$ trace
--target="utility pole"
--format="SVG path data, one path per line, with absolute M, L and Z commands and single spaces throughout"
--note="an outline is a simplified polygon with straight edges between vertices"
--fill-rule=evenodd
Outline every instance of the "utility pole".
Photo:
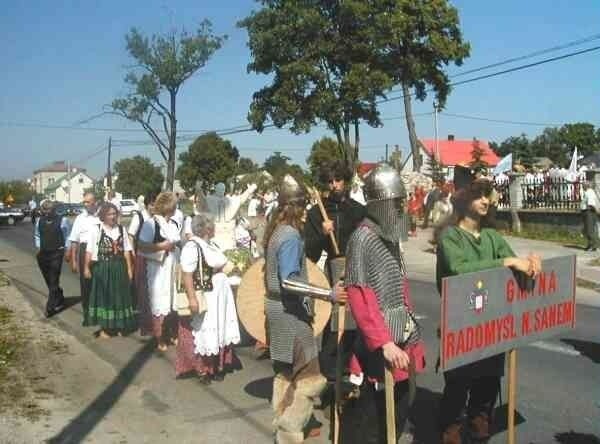
M 68 194 L 68 202 L 70 205 L 71 201 L 71 172 L 72 166 L 69 160 L 67 160 L 67 174 L 68 188 L 67 186 Z
M 385 163 L 388 163 L 388 145 L 386 142 L 385 149 Z
M 108 145 L 107 167 L 107 183 L 108 192 L 109 194 L 112 190 L 112 183 L 111 162 L 111 144 L 112 140 L 110 136 L 109 138 Z
M 434 108 L 434 125 L 435 143 L 435 147 L 434 156 L 436 161 L 439 162 L 440 158 L 439 153 L 439 144 L 438 139 L 439 141 L 438 132 L 438 105 L 435 101 L 433 104 Z

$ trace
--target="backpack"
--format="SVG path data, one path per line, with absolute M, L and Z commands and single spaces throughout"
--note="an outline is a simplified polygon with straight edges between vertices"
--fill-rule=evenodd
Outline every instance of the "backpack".
M 63 215 L 44 215 L 39 219 L 38 226 L 38 230 L 40 238 L 40 251 L 55 251 L 64 248 L 65 242 L 64 235 L 61 228 Z
M 141 212 L 137 210 L 133 210 L 133 213 L 137 215 L 139 219 L 139 224 L 137 228 L 135 235 L 134 233 L 135 246 L 135 250 L 137 253 L 139 238 L 143 224 L 144 224 L 144 220 L 143 216 Z

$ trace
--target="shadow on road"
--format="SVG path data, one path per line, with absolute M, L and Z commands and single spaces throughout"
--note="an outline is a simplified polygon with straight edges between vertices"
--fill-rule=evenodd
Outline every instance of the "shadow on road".
M 423 443 L 434 443 L 439 441 L 438 424 L 438 414 L 439 406 L 442 394 L 438 392 L 434 392 L 420 386 L 417 391 L 411 414 L 411 423 L 413 428 L 412 432 L 416 442 Z M 508 417 L 507 414 L 507 403 L 496 407 L 494 414 L 494 434 L 498 434 L 507 430 Z M 515 413 L 515 425 L 523 424 L 526 420 L 517 410 Z
M 579 433 L 572 431 L 554 434 L 555 439 L 557 443 L 564 444 L 600 444 L 600 439 L 597 435 Z
M 120 372 L 108 387 L 75 418 L 56 435 L 47 441 L 50 444 L 76 443 L 83 442 L 85 438 L 113 407 L 150 357 L 153 356 L 155 345 L 150 341 L 134 355 L 127 365 Z
M 432 391 L 422 387 L 418 387 L 415 399 L 410 416 L 410 422 L 413 428 L 412 432 L 416 442 L 423 443 L 434 443 L 439 440 L 437 423 L 439 402 L 441 398 L 441 393 Z
M 272 396 L 273 377 L 266 377 L 253 381 L 249 383 L 244 387 L 244 391 L 249 395 L 257 398 L 264 399 L 270 401 Z
M 64 306 L 63 310 L 69 309 L 71 307 L 80 303 L 81 301 L 81 297 L 79 296 L 74 296 L 72 297 L 65 297 L 63 306 Z
M 561 341 L 571 346 L 585 356 L 591 360 L 595 363 L 600 363 L 600 343 L 598 343 L 573 339 L 561 339 Z

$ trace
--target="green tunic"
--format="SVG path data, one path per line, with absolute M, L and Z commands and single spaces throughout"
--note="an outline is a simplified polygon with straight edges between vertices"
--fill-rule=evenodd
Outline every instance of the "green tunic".
M 484 270 L 503 266 L 503 258 L 512 257 L 516 256 L 506 241 L 496 230 L 486 228 L 482 230 L 478 239 L 470 233 L 456 226 L 451 226 L 443 233 L 438 247 L 436 273 L 438 290 L 441 291 L 441 280 L 445 277 Z
M 495 230 L 486 228 L 482 229 L 478 239 L 470 233 L 456 226 L 451 226 L 442 234 L 437 251 L 436 277 L 438 289 L 441 293 L 441 282 L 444 277 L 452 276 L 495 268 L 502 267 L 504 258 L 515 256 L 514 252 L 503 237 Z M 504 368 L 504 355 L 501 354 L 467 365 L 451 371 L 467 372 L 473 376 L 502 375 Z

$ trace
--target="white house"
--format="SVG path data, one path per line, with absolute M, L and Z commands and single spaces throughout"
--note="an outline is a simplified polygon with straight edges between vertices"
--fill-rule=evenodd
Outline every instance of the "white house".
M 78 203 L 82 202 L 84 193 L 85 190 L 92 187 L 94 183 L 93 179 L 82 171 L 75 171 L 70 174 L 64 174 L 51 182 L 49 186 L 46 187 L 43 194 L 49 199 L 65 203 Z
M 44 194 L 47 187 L 51 185 L 68 173 L 68 164 L 64 161 L 55 161 L 33 172 L 33 176 L 31 180 L 31 186 L 34 192 L 38 194 Z M 80 171 L 85 173 L 87 171 L 82 168 L 71 166 L 71 171 Z

